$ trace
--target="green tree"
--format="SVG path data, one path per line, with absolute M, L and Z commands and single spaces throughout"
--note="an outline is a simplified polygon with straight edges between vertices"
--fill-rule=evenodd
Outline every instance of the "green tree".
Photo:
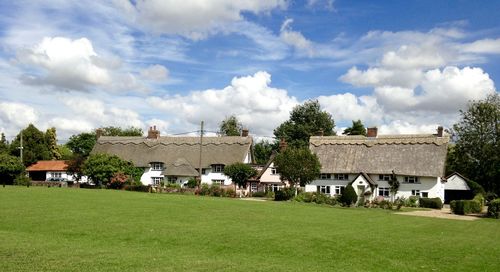
M 353 204 L 357 202 L 358 197 L 352 184 L 348 184 L 340 197 L 339 201 L 345 206 L 349 207 Z
M 391 177 L 388 183 L 390 187 L 391 197 L 392 195 L 392 197 L 393 202 L 398 191 L 400 186 L 400 182 L 398 180 L 396 175 L 394 171 L 392 171 Z
M 225 166 L 224 169 L 223 173 L 231 179 L 235 186 L 235 192 L 236 190 L 236 185 L 242 186 L 242 187 L 246 186 L 246 183 L 248 179 L 256 175 L 257 174 L 256 170 L 251 167 L 250 165 L 238 162 L 233 164 Z
M 72 135 L 69 139 L 69 140 L 66 144 L 66 145 L 73 153 L 74 154 L 79 155 L 83 157 L 87 157 L 90 153 L 94 146 L 96 142 L 96 135 L 93 131 L 92 133 L 81 133 L 77 135 Z
M 6 153 L 0 153 L 0 182 L 3 184 L 13 184 L 14 179 L 25 171 L 25 167 L 22 163 L 18 157 L 13 156 Z
M 19 133 L 13 141 L 10 146 L 10 153 L 15 156 L 20 156 L 20 146 L 21 132 L 23 136 L 23 162 L 26 167 L 34 163 L 35 163 L 39 160 L 49 160 L 53 158 L 47 144 L 44 133 L 39 130 L 32 124 L 30 125 Z
M 274 130 L 274 134 L 277 139 L 285 139 L 289 146 L 296 147 L 308 147 L 309 143 L 309 137 L 322 132 L 324 136 L 335 135 L 334 127 L 335 125 L 332 117 L 327 111 L 322 111 L 319 102 L 316 100 L 310 100 L 301 105 L 295 106 L 290 115 L 290 118 Z
M 266 164 L 269 159 L 271 155 L 275 145 L 274 145 L 268 141 L 264 140 L 259 142 L 258 142 L 254 145 L 253 150 L 255 161 L 258 164 Z
M 460 111 L 461 119 L 453 128 L 456 134 L 456 144 L 452 151 L 455 152 L 449 155 L 448 168 L 452 168 L 463 174 L 483 186 L 485 190 L 500 194 L 500 97 L 498 93 L 489 96 L 484 100 L 471 102 L 466 111 Z
M 133 166 L 132 162 L 125 161 L 115 155 L 101 154 L 91 154 L 83 164 L 82 170 L 83 174 L 90 178 L 94 183 L 98 184 L 107 185 L 111 180 L 114 175 L 118 173 L 123 173 L 132 176 L 137 175 L 137 168 Z
M 57 148 L 60 155 L 60 159 L 63 160 L 71 160 L 73 157 L 73 152 L 65 145 L 58 145 Z
M 361 120 L 354 121 L 353 119 L 352 124 L 352 126 L 345 129 L 343 133 L 345 135 L 362 135 L 366 136 L 367 132 L 365 127 L 361 121 Z
M 8 141 L 7 141 L 4 133 L 1 133 L 0 140 L 0 153 L 8 153 L 9 149 L 9 145 Z
M 59 149 L 57 144 L 57 140 L 56 129 L 57 128 L 53 127 L 46 130 L 45 137 L 48 149 L 51 154 L 52 158 L 57 160 L 61 159 L 61 154 L 59 153 Z
M 243 126 L 242 125 L 236 117 L 237 116 L 231 115 L 222 121 L 219 126 L 219 135 L 224 136 L 240 136 L 242 131 Z
M 141 128 L 133 127 L 133 126 L 126 128 L 117 127 L 111 126 L 107 126 L 109 127 L 103 127 L 99 129 L 102 131 L 102 136 L 143 136 L 144 132 Z
M 304 186 L 309 183 L 320 175 L 320 170 L 321 166 L 318 157 L 307 148 L 288 148 L 277 154 L 274 161 L 274 165 L 282 180 L 288 180 L 292 186 L 298 185 Z

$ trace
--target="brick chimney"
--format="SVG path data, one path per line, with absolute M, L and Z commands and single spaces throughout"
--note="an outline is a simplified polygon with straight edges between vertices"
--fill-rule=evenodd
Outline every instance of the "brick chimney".
M 374 138 L 376 138 L 377 137 L 377 133 L 378 131 L 377 127 L 370 127 L 372 128 L 367 128 L 367 137 Z
M 437 131 L 437 137 L 443 137 L 443 128 L 442 126 L 438 126 Z
M 244 137 L 248 137 L 249 135 L 249 130 L 245 128 L 243 129 L 242 130 L 241 136 Z
M 155 126 L 149 128 L 147 138 L 150 139 L 159 139 L 160 135 L 160 131 L 156 129 L 156 125 L 153 125 Z
M 96 139 L 98 139 L 102 136 L 103 132 L 104 131 L 100 128 L 99 128 L 95 130 L 96 134 Z
M 285 149 L 286 151 L 287 145 L 287 143 L 285 139 L 283 138 L 281 138 L 280 141 L 279 145 L 279 149 L 282 153 Z

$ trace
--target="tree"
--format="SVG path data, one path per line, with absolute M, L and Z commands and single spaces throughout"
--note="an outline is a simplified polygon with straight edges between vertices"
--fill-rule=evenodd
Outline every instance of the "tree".
M 0 153 L 0 182 L 4 184 L 13 184 L 14 179 L 18 176 L 24 173 L 25 167 L 22 163 L 18 157 L 13 156 L 6 153 Z
M 457 141 L 452 154 L 449 155 L 447 167 L 454 169 L 483 186 L 485 190 L 500 194 L 500 96 L 496 93 L 489 96 L 484 100 L 471 102 L 466 111 L 460 111 L 461 119 L 453 128 L 456 134 Z
M 57 141 L 56 128 L 54 127 L 47 129 L 45 135 L 47 146 L 52 157 L 52 159 L 56 159 L 57 160 L 61 159 L 61 154 L 59 153 L 59 149 L 57 143 Z
M 398 180 L 396 175 L 394 171 L 392 171 L 391 177 L 388 183 L 390 187 L 390 191 L 393 199 L 392 198 L 393 202 L 398 191 L 400 186 L 400 182 Z
M 69 139 L 69 140 L 66 144 L 67 147 L 75 154 L 85 157 L 89 156 L 90 153 L 94 146 L 96 142 L 96 136 L 94 132 L 90 133 L 81 133 L 77 135 L 72 135 Z
M 225 119 L 220 123 L 219 130 L 219 135 L 224 136 L 240 136 L 242 131 L 243 126 L 233 114 Z
M 10 146 L 10 154 L 16 156 L 20 156 L 20 146 L 21 132 L 23 136 L 23 162 L 26 167 L 34 163 L 35 163 L 39 160 L 48 160 L 52 159 L 51 153 L 47 145 L 45 134 L 39 130 L 32 124 L 30 125 L 19 133 L 13 141 Z
M 345 135 L 362 135 L 366 136 L 367 132 L 364 126 L 360 120 L 354 121 L 353 119 L 352 124 L 352 126 L 345 129 L 343 133 Z
M 264 140 L 259 142 L 254 145 L 253 149 L 254 153 L 254 157 L 257 164 L 266 164 L 270 157 L 274 148 L 274 145 L 268 141 Z
M 60 155 L 60 159 L 63 160 L 71 160 L 73 157 L 73 152 L 65 145 L 57 145 L 58 152 Z
M 235 192 L 236 190 L 236 185 L 242 186 L 246 186 L 246 183 L 248 179 L 256 175 L 257 174 L 256 170 L 251 167 L 250 165 L 239 162 L 233 164 L 225 166 L 224 169 L 223 173 L 230 178 L 235 185 Z
M 308 147 L 309 143 L 309 137 L 321 133 L 326 136 L 335 135 L 334 126 L 335 126 L 334 121 L 331 115 L 325 111 L 322 111 L 319 102 L 316 100 L 310 100 L 301 105 L 296 106 L 292 111 L 289 119 L 283 123 L 274 130 L 274 134 L 277 139 L 285 139 L 289 146 L 296 147 Z
M 134 177 L 134 175 L 137 175 L 137 168 L 133 166 L 132 162 L 125 161 L 115 155 L 101 154 L 91 154 L 83 164 L 83 174 L 89 177 L 94 183 L 98 184 L 107 185 L 115 174 L 120 173 Z
M 352 184 L 348 184 L 341 195 L 339 200 L 343 205 L 348 207 L 357 202 L 358 197 L 356 193 Z
M 8 153 L 9 149 L 9 145 L 8 141 L 7 141 L 4 133 L 1 133 L 0 140 L 0 153 Z
M 71 173 L 73 173 L 73 177 L 74 177 L 76 181 L 80 181 L 83 175 L 83 166 L 85 162 L 86 157 L 83 156 L 79 154 L 74 154 L 72 158 L 67 162 L 67 171 Z
M 102 131 L 102 136 L 143 136 L 143 131 L 141 128 L 133 127 L 133 126 L 126 128 L 125 128 L 109 126 L 107 127 L 103 127 L 99 129 Z
M 320 170 L 321 166 L 318 157 L 307 148 L 288 148 L 277 154 L 274 161 L 274 165 L 280 175 L 281 179 L 289 181 L 291 185 L 295 186 L 296 185 L 304 186 L 309 183 L 320 175 Z

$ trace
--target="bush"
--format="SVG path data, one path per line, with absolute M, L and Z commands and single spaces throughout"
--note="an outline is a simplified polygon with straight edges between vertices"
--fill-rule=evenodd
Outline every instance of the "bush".
M 442 200 L 439 198 L 420 198 L 419 201 L 419 206 L 424 208 L 441 209 L 443 206 Z
M 466 182 L 469 187 L 474 195 L 480 194 L 484 195 L 486 194 L 484 188 L 479 184 L 471 180 L 466 180 Z
M 123 189 L 127 191 L 134 191 L 145 192 L 149 192 L 149 186 L 143 185 L 131 184 L 133 185 L 124 185 Z
M 210 195 L 210 188 L 207 183 L 206 185 L 205 183 L 203 184 L 202 184 L 198 191 L 198 194 L 203 196 Z
M 408 200 L 404 197 L 399 197 L 394 201 L 394 205 L 396 205 L 396 209 L 399 210 L 401 209 L 401 207 L 405 206 L 405 205 L 407 201 Z
M 263 191 L 257 191 L 259 192 L 254 192 L 252 193 L 252 197 L 265 197 L 266 193 Z
M 187 183 L 187 187 L 190 188 L 195 188 L 197 184 L 196 179 L 194 178 L 190 178 Z
M 221 197 L 223 193 L 223 191 L 221 187 L 217 185 L 211 185 L 209 188 L 209 195 L 212 196 L 217 197 Z
M 18 176 L 14 179 L 14 185 L 24 186 L 28 186 L 28 188 L 31 184 L 31 179 L 25 175 L 22 174 Z
M 391 201 L 385 200 L 383 200 L 378 203 L 378 206 L 383 209 L 391 209 L 391 211 L 393 207 L 393 203 Z
M 487 192 L 489 193 L 486 193 L 485 197 L 486 203 L 489 203 L 498 198 L 498 195 L 496 193 L 492 192 Z
M 488 217 L 499 219 L 500 217 L 500 198 L 493 200 L 489 203 L 487 214 Z
M 313 202 L 317 204 L 325 204 L 334 206 L 338 204 L 338 202 L 337 198 L 321 193 L 313 192 L 302 192 L 293 198 L 295 201 L 300 202 L 308 203 Z
M 450 207 L 453 213 L 456 214 L 464 215 L 472 213 L 480 213 L 481 211 L 481 207 L 480 203 L 476 200 L 455 200 L 450 202 Z
M 483 195 L 482 194 L 478 194 L 472 199 L 476 201 L 480 204 L 480 207 L 479 212 L 481 212 L 483 208 L 485 203 L 485 199 Z
M 343 206 L 350 206 L 355 203 L 356 203 L 357 199 L 357 195 L 354 189 L 350 183 L 349 185 L 347 185 L 343 193 L 339 199 Z
M 295 188 L 291 188 L 287 187 L 274 193 L 276 194 L 275 195 L 274 200 L 277 201 L 287 201 L 291 199 L 295 196 Z
M 265 195 L 266 198 L 274 199 L 275 197 L 275 193 L 272 191 L 267 191 Z
M 419 198 L 416 196 L 410 196 L 409 198 L 405 200 L 404 206 L 407 207 L 418 207 L 418 202 Z

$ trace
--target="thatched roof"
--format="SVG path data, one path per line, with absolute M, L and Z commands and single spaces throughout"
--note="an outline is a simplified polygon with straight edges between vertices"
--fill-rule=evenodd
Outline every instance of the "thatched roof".
M 174 163 L 167 165 L 165 169 L 162 174 L 168 176 L 179 176 L 194 177 L 199 175 L 199 173 L 187 160 L 183 158 L 178 158 Z
M 369 174 L 389 174 L 393 171 L 399 175 L 440 177 L 444 175 L 444 170 L 447 151 L 447 145 L 450 139 L 447 135 L 440 137 L 430 134 L 428 135 L 383 135 L 376 137 L 370 138 L 363 136 L 314 136 L 310 138 L 310 147 L 311 151 L 317 154 L 321 163 L 323 173 L 358 173 L 363 172 Z
M 166 167 L 175 165 L 183 169 L 181 173 L 194 172 L 188 168 L 198 168 L 199 164 L 200 146 L 198 137 L 171 137 L 167 136 L 156 139 L 150 139 L 143 137 L 117 137 L 103 136 L 98 139 L 91 153 L 101 153 L 114 154 L 125 160 L 132 161 L 137 167 L 148 167 L 151 162 L 163 162 Z M 207 168 L 214 164 L 222 164 L 226 165 L 238 162 L 243 162 L 250 150 L 252 143 L 252 137 L 227 136 L 225 137 L 204 137 L 202 151 L 202 167 Z

